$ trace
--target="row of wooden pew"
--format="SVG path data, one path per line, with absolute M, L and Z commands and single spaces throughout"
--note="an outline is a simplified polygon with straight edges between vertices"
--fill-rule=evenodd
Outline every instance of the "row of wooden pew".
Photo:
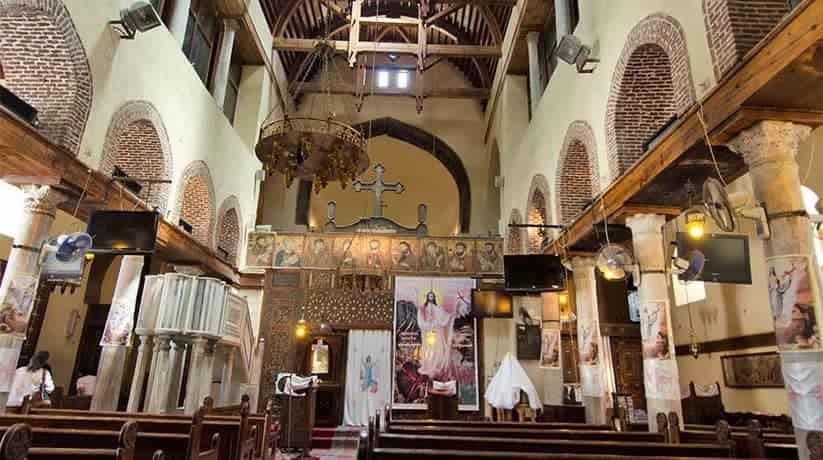
M 391 420 L 383 423 L 378 415 L 370 421 L 365 460 L 403 460 L 422 459 L 431 460 L 473 458 L 524 460 L 529 459 L 576 459 L 580 460 L 642 458 L 649 459 L 751 458 L 797 459 L 793 435 L 765 431 L 754 425 L 747 427 L 731 427 L 725 423 L 719 423 L 717 427 L 701 426 L 690 426 L 685 431 L 681 429 L 675 413 L 669 415 L 659 414 L 658 420 L 659 432 L 637 431 L 615 431 L 611 425 L 590 425 L 578 423 L 534 423 L 422 420 Z
M 0 460 L 45 459 L 82 459 L 86 458 L 128 460 L 271 460 L 276 450 L 276 433 L 272 431 L 273 421 L 270 410 L 260 416 L 250 414 L 249 399 L 244 396 L 241 405 L 231 409 L 223 408 L 216 410 L 208 399 L 193 416 L 173 414 L 157 414 L 71 410 L 67 409 L 29 408 L 22 413 L 0 415 L 0 429 L 4 432 L 0 444 Z

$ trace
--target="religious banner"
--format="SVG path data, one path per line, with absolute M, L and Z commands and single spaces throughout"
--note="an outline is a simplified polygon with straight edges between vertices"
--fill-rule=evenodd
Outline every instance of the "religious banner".
M 425 409 L 427 391 L 431 381 L 447 382 L 456 381 L 458 385 L 459 410 L 475 410 L 479 409 L 476 321 L 471 313 L 471 291 L 475 286 L 475 281 L 467 278 L 405 277 L 398 276 L 395 282 L 394 355 L 393 407 L 399 409 Z
M 599 363 L 600 334 L 598 321 L 593 320 L 587 321 L 578 321 L 578 350 L 581 362 L 581 366 L 597 366 Z
M 644 360 L 669 360 L 673 358 L 673 343 L 669 340 L 668 319 L 668 302 L 664 300 L 658 301 L 649 301 L 642 304 L 640 311 L 642 346 L 642 355 Z
M 561 332 L 559 328 L 559 323 L 547 325 L 545 323 L 542 330 L 542 337 L 540 363 L 540 367 L 546 369 L 561 369 Z
M 466 273 L 474 271 L 474 267 L 475 249 L 474 242 L 470 240 L 449 240 L 447 244 L 448 264 L 449 271 L 453 273 Z
M 681 398 L 677 366 L 676 360 L 672 359 L 646 359 L 643 361 L 645 394 L 648 399 L 679 400 Z
M 139 255 L 127 255 L 122 258 L 117 280 L 100 345 L 104 346 L 117 345 L 123 346 L 128 345 L 133 326 L 134 316 L 144 261 L 144 257 Z
M 374 415 L 377 410 L 383 411 L 391 396 L 390 384 L 391 374 L 391 332 L 383 330 L 350 330 L 348 338 L 348 345 L 344 413 L 344 424 L 351 426 L 363 426 L 368 424 L 369 417 Z
M 476 270 L 480 273 L 503 273 L 503 243 L 501 239 L 491 240 L 475 240 L 476 252 Z
M 777 344 L 780 351 L 817 351 L 821 349 L 818 302 L 814 276 L 810 269 L 814 269 L 809 257 L 804 255 L 792 255 L 767 258 L 769 297 Z
M 9 392 L 13 383 L 20 351 L 15 347 L 10 347 L 8 348 L 0 348 L 0 392 Z
M 783 356 L 783 377 L 786 387 L 792 420 L 792 425 L 796 428 L 808 431 L 823 431 L 823 380 L 823 370 L 817 360 L 794 359 L 794 353 L 787 353 Z
M 36 297 L 38 281 L 38 276 L 25 274 L 16 274 L 10 280 L 2 300 L 2 307 L 0 307 L 0 334 L 10 333 L 20 337 L 24 337 L 26 331 L 31 310 Z
M 302 266 L 305 268 L 334 268 L 335 264 L 333 256 L 333 240 L 331 236 L 325 235 L 316 236 L 311 234 L 307 239 L 306 247 L 304 252 Z
M 275 241 L 275 234 L 270 232 L 250 232 L 248 238 L 246 255 L 246 267 L 259 267 L 268 268 L 273 266 Z
M 395 271 L 413 271 L 417 269 L 419 252 L 419 240 L 416 238 L 393 238 L 391 241 L 391 255 L 392 263 L 391 268 Z
M 442 239 L 424 239 L 421 243 L 421 253 L 420 257 L 419 270 L 423 272 L 448 272 L 448 266 L 446 240 Z
M 580 388 L 582 396 L 589 397 L 595 397 L 600 398 L 604 397 L 605 392 L 603 382 L 601 366 L 597 365 L 580 365 L 580 379 L 581 381 Z
M 304 235 L 288 235 L 278 234 L 276 240 L 276 248 L 274 258 L 274 268 L 300 268 L 303 254 Z

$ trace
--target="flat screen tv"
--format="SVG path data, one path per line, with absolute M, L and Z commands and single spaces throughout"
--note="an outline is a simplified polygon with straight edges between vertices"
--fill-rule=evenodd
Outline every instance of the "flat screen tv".
M 702 240 L 690 239 L 686 233 L 678 232 L 677 237 L 678 256 L 687 259 L 689 252 L 694 250 L 701 251 L 705 258 L 705 263 L 702 271 L 697 280 L 707 282 L 733 284 L 752 284 L 752 278 L 750 260 L 749 240 L 747 235 L 729 234 L 705 234 Z
M 501 289 L 472 289 L 472 305 L 475 316 L 482 318 L 513 318 L 512 296 Z
M 505 287 L 507 291 L 534 292 L 561 291 L 565 289 L 565 269 L 559 257 L 554 255 L 535 254 L 537 255 L 504 255 L 504 269 Z
M 125 254 L 148 254 L 154 252 L 159 215 L 152 211 L 94 211 L 89 222 L 87 231 L 93 238 L 93 252 Z

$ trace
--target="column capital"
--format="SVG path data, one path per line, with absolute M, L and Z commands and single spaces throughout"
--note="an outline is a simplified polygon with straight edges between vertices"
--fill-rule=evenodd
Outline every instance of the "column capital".
M 809 136 L 812 127 L 790 122 L 766 120 L 758 123 L 740 133 L 726 145 L 732 150 L 743 156 L 745 162 L 750 168 L 766 162 L 793 160 L 797 153 L 800 142 Z
M 241 22 L 234 18 L 224 18 L 223 17 L 222 22 L 224 29 L 229 29 L 236 32 L 240 30 L 241 26 Z
M 51 215 L 55 215 L 57 206 L 69 198 L 64 193 L 48 185 L 30 184 L 20 186 L 24 193 L 24 211 L 34 213 L 41 213 Z
M 626 226 L 630 228 L 633 234 L 645 234 L 650 233 L 655 234 L 662 233 L 662 228 L 666 221 L 665 217 L 663 215 L 655 214 L 647 214 L 634 214 L 626 219 Z
M 572 258 L 572 263 L 573 271 L 577 272 L 579 270 L 594 270 L 596 263 L 596 258 L 593 256 L 576 256 Z

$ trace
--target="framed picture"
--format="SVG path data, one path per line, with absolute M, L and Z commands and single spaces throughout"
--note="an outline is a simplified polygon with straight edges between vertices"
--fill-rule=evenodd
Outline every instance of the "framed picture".
M 784 386 L 780 357 L 777 352 L 758 353 L 722 356 L 721 361 L 724 383 L 728 388 L 775 388 Z

